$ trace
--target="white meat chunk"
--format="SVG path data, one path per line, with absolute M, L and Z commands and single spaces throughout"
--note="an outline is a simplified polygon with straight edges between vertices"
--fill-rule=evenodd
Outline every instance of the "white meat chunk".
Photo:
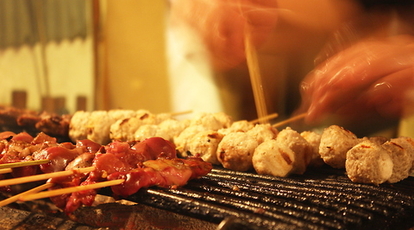
M 189 126 L 190 120 L 182 120 L 168 119 L 163 121 L 158 125 L 161 130 L 170 134 L 170 141 L 174 142 L 173 141 L 173 139 L 179 135 L 183 130 Z
M 194 136 L 203 131 L 208 130 L 205 126 L 201 125 L 191 125 L 193 126 L 189 126 L 182 131 L 178 136 L 174 137 L 174 141 L 173 141 L 176 146 L 177 152 L 178 150 L 178 155 L 182 157 L 188 157 L 188 148 L 187 144 L 190 139 Z
M 238 120 L 240 121 L 236 121 L 231 124 L 230 127 L 221 129 L 220 128 L 219 132 L 225 135 L 229 133 L 236 132 L 246 132 L 251 129 L 254 128 L 255 125 L 252 123 L 246 120 Z
M 69 136 L 72 141 L 75 142 L 79 140 L 87 139 L 87 126 L 90 114 L 90 112 L 84 111 L 78 111 L 73 114 L 73 115 L 70 121 L 69 128 Z
M 223 135 L 217 132 L 212 130 L 205 130 L 207 131 L 202 131 L 194 135 L 187 143 L 187 149 L 190 154 L 194 156 L 199 156 L 205 161 L 214 164 L 219 165 L 220 163 L 217 158 L 217 153 L 218 146 L 223 137 Z
M 238 171 L 247 171 L 253 168 L 252 162 L 252 158 L 255 150 L 258 145 L 257 140 L 253 137 L 244 132 L 233 132 L 224 136 L 218 146 L 217 153 L 217 158 L 224 168 L 226 168 Z
M 388 151 L 391 157 L 393 162 L 393 171 L 391 176 L 388 180 L 389 183 L 395 183 L 407 178 L 409 176 L 413 163 L 413 151 L 412 138 L 401 137 L 395 138 L 385 143 L 381 146 Z
M 232 117 L 228 115 L 223 112 L 216 112 L 218 113 L 213 113 L 213 115 L 221 124 L 222 128 L 226 128 L 230 127 L 233 122 L 233 121 Z
M 80 140 L 84 139 L 88 139 L 100 144 L 106 144 L 110 142 L 110 126 L 118 119 L 131 116 L 136 112 L 132 110 L 111 110 L 107 111 L 103 110 L 98 110 L 92 112 L 78 111 L 74 114 L 71 120 L 70 125 L 69 135 L 72 141 Z
M 118 120 L 123 119 L 128 117 L 132 117 L 135 115 L 135 111 L 131 110 L 111 110 L 107 111 L 92 111 L 89 118 L 87 136 L 88 139 L 100 144 L 107 144 L 111 141 L 110 136 L 110 126 Z
M 310 160 L 308 166 L 311 167 L 319 167 L 325 164 L 320 154 L 319 153 L 319 147 L 321 140 L 321 134 L 311 131 L 304 131 L 299 134 L 311 145 L 311 149 Z
M 392 174 L 394 165 L 392 159 L 392 158 L 389 154 L 389 152 L 379 145 L 369 140 L 365 140 L 351 148 L 348 152 L 346 161 L 345 166 L 347 174 L 351 181 L 359 183 L 366 183 L 378 185 L 388 181 Z
M 269 175 L 281 177 L 285 177 L 291 174 L 294 170 L 294 165 L 293 163 L 296 159 L 296 154 L 287 146 L 279 142 L 274 139 L 269 139 L 260 144 L 255 150 L 252 160 L 255 171 L 259 174 Z
M 141 125 L 146 124 L 154 124 L 154 120 L 153 117 L 155 116 L 146 110 L 138 110 L 135 116 L 118 120 L 110 126 L 110 137 L 112 140 L 125 141 L 134 141 L 135 137 L 135 133 Z
M 171 113 L 158 113 L 160 114 L 155 114 L 154 118 L 153 116 L 154 121 L 151 123 L 155 124 L 159 124 L 166 120 L 173 119 L 173 117 Z
M 249 135 L 254 137 L 258 142 L 260 144 L 266 140 L 276 138 L 277 134 L 278 134 L 278 130 L 273 127 L 269 124 L 256 124 L 255 126 L 246 132 Z
M 288 127 L 279 132 L 275 140 L 281 145 L 285 146 L 293 152 L 295 156 L 293 162 L 293 169 L 292 173 L 299 174 L 303 174 L 306 170 L 307 166 L 310 161 L 312 153 L 312 147 L 298 132 L 294 130 Z
M 321 141 L 319 147 L 319 152 L 324 162 L 334 168 L 345 168 L 346 155 L 349 149 L 350 149 L 361 141 L 357 138 L 355 134 L 341 127 L 336 125 L 332 125 L 324 129 L 321 137 Z
M 213 113 L 197 113 L 193 119 L 191 119 L 191 121 L 190 126 L 197 125 L 201 125 L 205 127 L 209 130 L 218 130 L 223 128 L 227 128 L 229 124 L 228 121 L 225 121 L 224 116 Z
M 141 125 L 135 133 L 134 136 L 134 140 L 137 141 L 142 141 L 151 137 L 160 137 L 167 140 L 170 140 L 171 138 L 170 134 L 165 131 L 167 130 L 159 129 L 161 128 L 157 125 L 153 124 L 143 124 L 145 125 Z

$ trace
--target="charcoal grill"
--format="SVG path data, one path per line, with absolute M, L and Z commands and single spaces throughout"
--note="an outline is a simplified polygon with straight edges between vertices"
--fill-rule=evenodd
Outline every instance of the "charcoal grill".
M 20 227 L 4 228 L 5 229 L 27 229 L 20 226 L 27 227 L 44 219 L 49 220 L 49 226 L 54 223 L 60 223 L 48 229 L 157 229 L 184 230 L 195 229 L 218 230 L 309 229 L 409 229 L 414 227 L 414 192 L 414 177 L 395 184 L 386 184 L 378 186 L 353 183 L 346 176 L 344 171 L 325 167 L 317 170 L 310 170 L 303 175 L 298 175 L 282 178 L 235 171 L 219 168 L 213 169 L 211 173 L 199 179 L 190 181 L 187 185 L 177 189 L 165 189 L 153 187 L 142 190 L 126 199 L 132 204 L 119 206 L 111 204 L 106 204 L 96 207 L 85 207 L 78 210 L 75 220 L 50 219 L 31 213 L 19 213 L 24 219 L 12 218 L 11 222 Z M 3 207 L 0 211 L 0 224 L 5 227 L 6 217 L 10 219 L 11 213 L 15 212 Z M 104 189 L 99 192 L 104 195 L 110 195 L 110 189 Z M 62 226 L 72 226 L 69 228 L 62 228 Z M 105 226 L 105 221 L 110 224 Z
M 414 178 L 411 177 L 399 183 L 378 186 L 353 183 L 346 176 L 343 170 L 337 170 L 329 168 L 308 172 L 304 175 L 281 178 L 233 171 L 220 168 L 216 168 L 209 174 L 201 179 L 192 181 L 185 186 L 175 190 L 154 188 L 144 189 L 127 199 L 154 207 L 189 216 L 222 225 L 222 229 L 391 229 L 408 229 L 414 226 L 412 218 L 414 214 Z

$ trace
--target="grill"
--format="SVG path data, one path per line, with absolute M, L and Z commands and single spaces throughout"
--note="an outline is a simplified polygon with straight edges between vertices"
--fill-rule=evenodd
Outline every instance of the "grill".
M 350 182 L 343 171 L 327 167 L 317 170 L 311 170 L 302 175 L 298 175 L 282 178 L 235 171 L 220 168 L 216 168 L 206 176 L 199 179 L 190 181 L 186 186 L 176 189 L 170 189 L 154 188 L 142 189 L 137 193 L 127 198 L 128 205 L 105 204 L 94 207 L 83 207 L 76 212 L 77 218 L 70 220 L 61 217 L 57 218 L 46 217 L 36 213 L 11 209 L 7 207 L 0 208 L 0 225 L 9 227 L 0 229 L 28 229 L 39 226 L 46 229 L 171 229 L 189 230 L 196 229 L 221 230 L 306 229 L 409 229 L 414 227 L 414 196 L 413 192 L 414 184 L 414 178 L 410 177 L 400 183 L 375 186 Z M 101 195 L 110 195 L 110 188 L 100 190 Z
M 414 226 L 414 221 L 409 219 L 414 215 L 414 196 L 412 191 L 414 187 L 414 178 L 411 177 L 397 184 L 376 186 L 353 183 L 346 176 L 342 170 L 326 169 L 305 173 L 307 175 L 282 178 L 239 172 L 223 169 L 215 169 L 209 174 L 201 179 L 192 181 L 184 187 L 176 190 L 152 188 L 142 190 L 128 199 L 154 207 L 223 225 L 221 229 L 388 229 L 392 227 L 402 229 L 407 229 Z

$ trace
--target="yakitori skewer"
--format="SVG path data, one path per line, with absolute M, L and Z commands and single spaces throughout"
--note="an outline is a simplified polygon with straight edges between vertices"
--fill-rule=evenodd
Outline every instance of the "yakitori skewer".
M 290 118 L 277 123 L 272 125 L 272 126 L 276 128 L 282 126 L 283 126 L 292 122 L 295 121 L 302 119 L 305 117 L 306 117 L 307 113 L 303 113 L 298 115 L 297 115 Z
M 267 108 L 264 91 L 263 89 L 262 78 L 260 71 L 256 48 L 254 46 L 250 33 L 246 31 L 245 36 L 245 47 L 246 57 L 250 78 L 255 102 L 259 123 L 267 123 L 268 119 L 265 118 L 268 114 Z
M 185 111 L 171 112 L 170 115 L 173 116 L 177 116 L 182 115 L 189 114 L 193 112 L 192 110 L 187 110 Z
M 263 123 L 263 121 L 265 121 L 273 119 L 278 117 L 278 113 L 274 113 L 263 117 L 255 119 L 256 120 L 249 121 L 252 123 Z
M 43 160 L 39 160 L 29 161 L 25 161 L 9 163 L 0 164 L 0 169 L 12 168 L 21 167 L 37 165 L 49 163 L 51 161 L 47 159 Z
M 11 173 L 12 171 L 12 169 L 10 168 L 6 168 L 4 169 L 0 169 L 0 174 L 2 174 Z
M 34 193 L 37 193 L 44 190 L 49 188 L 53 186 L 53 183 L 47 183 L 45 184 L 44 184 L 29 190 L 18 194 L 8 198 L 1 201 L 0 202 L 0 207 L 7 205 L 16 201 L 22 196 Z
M 20 184 L 37 181 L 45 180 L 58 177 L 70 176 L 76 173 L 87 173 L 92 171 L 96 168 L 93 166 L 90 167 L 82 168 L 64 171 L 55 172 L 51 173 L 41 174 L 16 178 L 9 179 L 3 180 L 0 181 L 0 187 L 5 186 Z
M 97 189 L 121 184 L 126 180 L 122 179 L 116 179 L 118 180 L 113 180 L 101 182 L 96 183 L 87 185 L 82 185 L 78 186 L 59 189 L 42 192 L 37 193 L 33 194 L 23 195 L 25 196 L 19 196 L 19 200 L 24 201 L 34 200 L 39 199 L 51 197 L 76 192 L 87 190 Z

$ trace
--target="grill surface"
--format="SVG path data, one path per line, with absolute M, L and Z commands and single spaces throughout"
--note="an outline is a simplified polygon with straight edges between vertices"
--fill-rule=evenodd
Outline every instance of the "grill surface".
M 184 187 L 177 189 L 169 189 L 151 188 L 142 190 L 128 199 L 132 201 L 219 224 L 226 222 L 221 229 L 231 229 L 231 225 L 237 226 L 237 229 L 389 229 L 390 227 L 400 229 L 407 229 L 414 226 L 414 221 L 409 219 L 414 215 L 414 178 L 411 177 L 399 183 L 376 186 L 353 183 L 344 175 L 344 171 L 325 168 L 321 170 L 309 172 L 301 176 L 292 176 L 288 178 L 280 178 L 249 173 L 238 172 L 217 168 L 201 179 L 191 181 Z

